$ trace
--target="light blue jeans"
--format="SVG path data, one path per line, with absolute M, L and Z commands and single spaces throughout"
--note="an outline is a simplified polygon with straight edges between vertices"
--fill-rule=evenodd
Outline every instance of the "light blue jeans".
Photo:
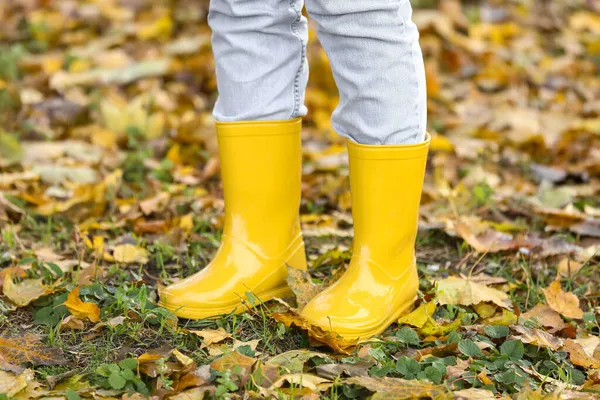
M 318 37 L 328 55 L 341 100 L 332 116 L 332 125 L 338 134 L 362 144 L 409 144 L 424 141 L 427 115 L 425 74 L 417 27 L 411 20 L 412 10 L 409 0 L 305 0 L 308 13 L 316 23 Z M 308 36 L 307 19 L 301 15 L 304 0 L 211 0 L 208 21 L 211 28 L 219 96 L 213 112 L 217 121 L 226 122 L 258 120 L 286 120 L 306 115 L 304 96 L 308 78 L 306 47 Z

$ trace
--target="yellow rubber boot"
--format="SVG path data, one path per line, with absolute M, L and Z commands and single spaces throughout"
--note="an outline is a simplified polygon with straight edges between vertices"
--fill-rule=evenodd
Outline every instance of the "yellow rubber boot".
M 418 277 L 414 249 L 418 226 L 418 213 L 430 139 L 428 135 L 426 141 L 416 145 L 371 146 L 358 144 L 348 141 L 352 206 L 355 233 L 352 259 L 344 275 L 330 287 L 313 298 L 302 311 L 302 316 L 310 323 L 349 339 L 364 339 L 381 333 L 400 316 L 411 308 L 418 292 Z
M 248 299 L 248 292 L 263 302 L 273 298 L 285 296 L 291 293 L 286 283 L 287 265 L 302 270 L 306 269 L 305 251 L 299 221 L 299 213 L 301 182 L 301 119 L 286 121 L 270 121 L 218 123 L 217 129 L 225 205 L 225 217 L 222 241 L 214 258 L 206 268 L 194 275 L 160 291 L 160 305 L 174 312 L 177 316 L 190 319 L 204 319 L 234 312 L 238 313 L 253 305 Z

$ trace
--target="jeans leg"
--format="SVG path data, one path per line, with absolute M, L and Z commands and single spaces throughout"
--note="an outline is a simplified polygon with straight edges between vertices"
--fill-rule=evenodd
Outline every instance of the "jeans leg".
M 340 102 L 332 116 L 332 126 L 339 134 L 362 144 L 409 144 L 422 142 L 425 136 L 427 107 L 424 63 L 418 40 L 419 36 L 416 25 L 411 21 L 412 10 L 409 0 L 306 0 L 308 13 L 317 22 L 319 39 L 328 55 L 340 94 Z
M 212 31 L 212 45 L 216 66 L 217 83 L 219 94 L 213 113 L 217 121 L 224 122 L 263 120 L 286 120 L 306 115 L 307 110 L 304 104 L 304 94 L 308 77 L 308 68 L 305 48 L 308 38 L 307 21 L 302 15 L 303 0 L 211 0 L 209 10 L 208 21 Z

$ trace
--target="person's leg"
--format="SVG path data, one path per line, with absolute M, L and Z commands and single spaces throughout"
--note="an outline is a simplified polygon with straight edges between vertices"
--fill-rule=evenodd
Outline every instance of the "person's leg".
M 411 9 L 408 0 L 307 0 L 308 12 L 317 20 L 320 39 L 328 54 L 340 94 L 340 103 L 332 118 L 334 130 L 347 137 L 354 232 L 351 262 L 343 276 L 330 287 L 313 298 L 302 311 L 302 317 L 309 323 L 351 339 L 364 339 L 381 333 L 403 313 L 411 309 L 417 295 L 418 279 L 414 248 L 417 232 L 419 207 L 429 143 L 425 138 L 426 102 L 424 71 L 416 26 L 410 21 Z
M 215 59 L 217 82 L 219 94 L 213 113 L 217 121 L 222 122 L 265 120 L 286 120 L 305 115 L 307 111 L 304 105 L 304 94 L 308 77 L 308 68 L 305 49 L 308 38 L 307 21 L 302 15 L 303 0 L 211 0 L 208 21 L 212 31 L 212 47 Z
M 426 122 L 426 97 L 425 74 L 421 50 L 418 42 L 419 36 L 417 28 L 411 20 L 412 10 L 409 0 L 364 0 L 360 1 L 338 0 L 307 0 L 306 8 L 311 18 L 317 23 L 319 39 L 327 53 L 340 95 L 340 102 L 332 117 L 332 126 L 337 133 L 361 144 L 408 144 L 422 142 L 425 136 Z
M 259 304 L 254 298 L 265 301 L 291 293 L 286 282 L 288 266 L 306 270 L 306 260 L 299 220 L 302 154 L 301 147 L 301 121 L 298 117 L 306 112 L 303 102 L 308 71 L 304 51 L 307 35 L 306 20 L 301 16 L 302 0 L 211 0 L 209 21 L 213 31 L 213 47 L 217 69 L 219 96 L 213 113 L 217 121 L 217 132 L 225 206 L 224 225 L 220 247 L 210 264 L 198 273 L 160 291 L 160 304 L 181 317 L 195 319 L 210 318 L 218 315 L 244 311 L 245 307 Z

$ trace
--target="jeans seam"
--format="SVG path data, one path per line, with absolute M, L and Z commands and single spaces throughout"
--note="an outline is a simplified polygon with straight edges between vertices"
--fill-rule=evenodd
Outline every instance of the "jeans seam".
M 303 66 L 305 57 L 305 49 L 304 42 L 300 33 L 298 32 L 297 27 L 298 21 L 299 23 L 301 19 L 302 11 L 298 10 L 294 7 L 294 0 L 290 0 L 289 5 L 292 10 L 296 13 L 296 19 L 292 22 L 291 26 L 291 30 L 294 35 L 299 39 L 301 47 L 301 52 L 300 65 L 298 70 L 294 79 L 293 108 L 291 113 L 290 118 L 294 118 L 299 112 L 300 104 L 300 95 L 299 82 L 302 71 Z
M 411 63 L 413 71 L 412 75 L 416 81 L 417 95 L 417 115 L 418 121 L 417 140 L 419 139 L 421 134 L 422 128 L 421 119 L 423 111 L 420 106 L 420 94 L 422 89 L 421 86 L 423 84 L 418 77 L 418 70 L 417 72 L 416 58 L 415 46 L 414 42 L 411 46 L 410 54 L 411 56 Z

